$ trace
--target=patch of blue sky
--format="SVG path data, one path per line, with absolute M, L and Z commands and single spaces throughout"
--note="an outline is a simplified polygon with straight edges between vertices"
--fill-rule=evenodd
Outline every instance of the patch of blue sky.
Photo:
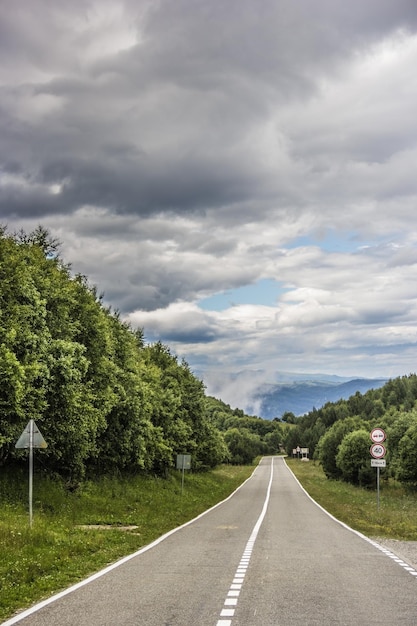
M 280 295 L 290 290 L 283 286 L 283 284 L 273 279 L 262 279 L 253 284 L 225 291 L 203 299 L 198 302 L 199 307 L 205 310 L 218 311 L 223 311 L 233 306 L 245 304 L 272 306 L 274 307 Z
M 290 244 L 286 247 L 293 249 L 293 248 L 315 246 L 320 248 L 328 252 L 356 252 L 365 242 L 360 241 L 356 234 L 352 232 L 344 233 L 336 233 L 333 231 L 328 231 L 324 234 L 315 236 L 312 234 L 298 237 L 290 242 Z

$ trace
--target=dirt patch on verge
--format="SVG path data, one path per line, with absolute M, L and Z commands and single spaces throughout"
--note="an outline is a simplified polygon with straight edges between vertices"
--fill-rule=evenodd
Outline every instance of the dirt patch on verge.
M 136 531 L 139 527 L 135 525 L 123 526 L 119 525 L 101 524 L 89 524 L 87 525 L 78 525 L 77 528 L 84 530 L 116 530 L 128 532 L 131 531 Z

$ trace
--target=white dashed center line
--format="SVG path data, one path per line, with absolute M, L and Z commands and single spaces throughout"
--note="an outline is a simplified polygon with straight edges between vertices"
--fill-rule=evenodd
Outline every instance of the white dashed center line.
M 224 606 L 220 613 L 220 618 L 217 622 L 217 626 L 232 626 L 232 619 L 223 619 L 226 618 L 233 618 L 240 593 L 249 564 L 255 542 L 260 528 L 266 513 L 270 497 L 273 475 L 273 459 L 271 459 L 271 469 L 270 478 L 264 503 L 262 511 L 253 529 L 235 573 L 234 577 L 224 602 Z

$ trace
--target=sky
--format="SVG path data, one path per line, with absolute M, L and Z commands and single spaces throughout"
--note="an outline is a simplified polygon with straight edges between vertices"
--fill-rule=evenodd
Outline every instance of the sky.
M 204 381 L 208 393 L 242 408 L 259 384 L 276 382 L 282 372 L 331 374 L 346 377 L 393 377 L 416 372 L 417 338 L 417 6 L 416 0 L 109 0 L 0 0 L 0 223 L 11 233 L 43 226 L 61 242 L 61 254 L 75 273 L 84 273 L 110 306 L 134 328 L 143 327 L 146 342 L 162 341 Z

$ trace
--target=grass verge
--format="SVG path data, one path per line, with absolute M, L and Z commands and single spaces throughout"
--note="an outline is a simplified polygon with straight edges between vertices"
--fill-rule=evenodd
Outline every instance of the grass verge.
M 175 472 L 167 479 L 140 477 L 121 479 L 104 478 L 87 482 L 75 493 L 69 493 L 59 482 L 35 477 L 34 484 L 33 525 L 29 527 L 27 496 L 27 478 L 24 474 L 0 477 L 0 621 L 5 620 L 18 610 L 25 608 L 82 579 L 120 558 L 141 548 L 166 532 L 188 521 L 226 497 L 252 473 L 254 468 L 249 466 L 223 466 L 215 470 L 201 474 L 186 474 L 182 491 L 180 472 Z M 85 528 L 94 525 L 108 528 Z M 132 527 L 128 531 L 121 527 Z
M 366 489 L 357 487 L 341 481 L 327 479 L 320 465 L 314 461 L 302 462 L 296 459 L 287 459 L 287 463 L 307 492 L 324 508 L 338 519 L 366 535 L 372 537 L 383 537 L 401 540 L 417 540 L 417 493 L 408 492 L 403 486 L 393 481 L 381 481 L 380 490 L 380 506 L 378 511 L 376 489 Z
M 138 477 L 127 479 L 102 479 L 84 483 L 78 492 L 68 493 L 60 483 L 35 477 L 34 490 L 34 514 L 33 527 L 29 528 L 27 505 L 27 476 L 0 477 L 0 621 L 5 620 L 18 610 L 27 607 L 76 582 L 122 557 L 139 549 L 171 529 L 189 520 L 226 497 L 253 472 L 253 467 L 223 466 L 206 474 L 186 474 L 183 492 L 180 473 L 176 472 L 168 479 Z M 335 517 L 367 535 L 406 540 L 417 540 L 417 494 L 408 492 L 398 483 L 381 481 L 380 506 L 378 511 L 375 490 L 362 489 L 340 481 L 327 480 L 320 465 L 312 461 L 306 463 L 287 458 L 288 465 L 311 496 Z M 110 527 L 105 530 L 91 526 Z M 126 531 L 121 527 L 132 527 Z

